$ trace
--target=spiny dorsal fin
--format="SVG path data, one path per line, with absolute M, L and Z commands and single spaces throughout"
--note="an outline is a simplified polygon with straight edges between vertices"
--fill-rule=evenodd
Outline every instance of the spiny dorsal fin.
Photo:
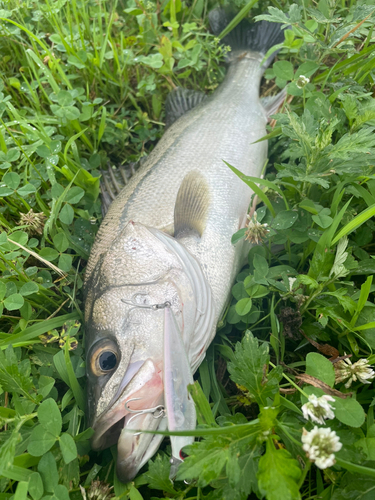
M 174 214 L 174 225 L 175 229 L 174 233 L 175 237 L 181 232 L 191 230 L 196 231 L 201 237 L 205 227 L 208 210 L 209 209 L 210 195 L 208 184 L 204 176 L 198 172 L 193 171 L 186 175 L 182 182 L 177 195 Z
M 110 164 L 106 170 L 101 170 L 100 188 L 102 207 L 102 215 L 105 216 L 112 202 L 117 196 L 142 163 L 142 159 L 135 163 L 131 163 L 114 168 Z
M 198 91 L 185 89 L 181 88 L 178 88 L 169 94 L 166 100 L 165 108 L 166 116 L 166 128 L 172 125 L 177 119 L 190 110 L 202 102 L 202 100 L 206 97 L 204 93 Z

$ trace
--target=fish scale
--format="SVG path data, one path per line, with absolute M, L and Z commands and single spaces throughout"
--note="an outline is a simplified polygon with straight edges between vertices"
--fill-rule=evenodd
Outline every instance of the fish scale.
M 85 277 L 86 303 L 85 311 L 88 388 L 88 408 L 91 424 L 95 432 L 92 441 L 93 448 L 101 449 L 118 439 L 117 474 L 122 481 L 129 481 L 156 451 L 161 441 L 161 436 L 140 433 L 133 430 L 161 429 L 186 430 L 194 429 L 195 411 L 187 390 L 187 385 L 204 357 L 229 298 L 233 281 L 241 266 L 246 248 L 243 240 L 232 246 L 230 237 L 243 225 L 253 192 L 225 165 L 223 159 L 246 175 L 259 177 L 266 161 L 267 142 L 254 143 L 266 134 L 267 117 L 276 110 L 282 99 L 279 95 L 264 108 L 259 98 L 259 85 L 265 66 L 260 66 L 264 55 L 271 46 L 280 41 L 280 27 L 263 22 L 254 27 L 245 22 L 236 27 L 237 33 L 223 41 L 232 45 L 228 72 L 224 81 L 212 95 L 203 99 L 191 92 L 179 90 L 170 96 L 167 107 L 172 114 L 167 117 L 168 128 L 155 148 L 112 203 L 102 223 L 90 255 Z M 182 457 L 181 448 L 193 440 L 172 437 L 172 474 L 175 474 Z M 112 352 L 113 367 L 103 370 L 101 356 Z M 214 21 L 220 27 L 224 22 L 219 11 L 215 11 Z M 153 408 L 160 406 L 165 409 L 155 418 Z

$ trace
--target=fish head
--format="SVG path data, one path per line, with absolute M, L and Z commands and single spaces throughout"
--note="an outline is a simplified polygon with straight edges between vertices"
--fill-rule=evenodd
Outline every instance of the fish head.
M 85 316 L 87 377 L 88 381 L 88 419 L 93 430 L 92 447 L 99 451 L 114 444 L 118 444 L 117 472 L 120 480 L 129 481 L 156 451 L 163 436 L 136 431 L 156 431 L 167 427 L 164 409 L 163 357 L 164 309 L 169 307 L 177 321 L 187 353 L 196 323 L 198 309 L 194 287 L 181 259 L 168 244 L 173 239 L 165 235 L 161 239 L 157 231 L 131 221 L 101 258 L 96 269 L 85 285 L 86 293 Z

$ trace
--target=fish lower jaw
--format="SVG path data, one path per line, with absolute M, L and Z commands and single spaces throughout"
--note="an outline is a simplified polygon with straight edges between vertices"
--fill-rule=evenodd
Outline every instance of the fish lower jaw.
M 162 404 L 164 400 L 163 394 L 164 390 L 163 382 L 159 370 L 155 370 L 152 377 L 140 388 L 134 389 L 129 391 L 125 388 L 115 404 L 106 410 L 93 425 L 95 433 L 91 440 L 91 445 L 93 449 L 99 451 L 118 443 L 122 431 L 126 427 L 136 430 L 140 429 L 140 419 L 136 415 L 146 409 Z

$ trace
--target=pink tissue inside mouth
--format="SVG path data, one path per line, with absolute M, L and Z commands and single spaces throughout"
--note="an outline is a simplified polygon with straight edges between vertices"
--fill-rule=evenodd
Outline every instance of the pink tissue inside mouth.
M 131 420 L 132 416 L 137 415 L 126 410 L 125 403 L 132 399 L 137 399 L 127 404 L 128 408 L 132 410 L 145 410 L 163 404 L 163 392 L 164 390 L 162 368 L 162 363 L 154 364 L 155 369 L 150 379 L 142 385 L 139 389 L 135 388 L 133 392 L 127 393 L 126 388 L 124 391 L 125 395 L 121 396 L 113 405 L 94 425 L 95 434 L 92 439 L 92 445 L 93 449 L 101 450 L 109 447 L 117 442 L 122 429 L 128 425 L 133 429 L 139 429 L 142 424 L 143 419 L 139 416 Z

